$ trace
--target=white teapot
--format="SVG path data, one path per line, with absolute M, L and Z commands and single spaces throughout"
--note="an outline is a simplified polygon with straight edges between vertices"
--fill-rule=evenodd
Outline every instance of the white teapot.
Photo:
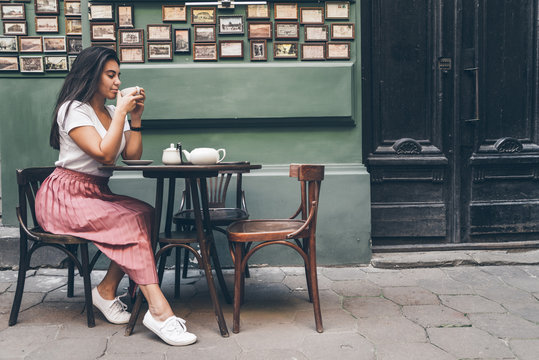
M 218 150 L 211 148 L 194 148 L 190 153 L 183 149 L 183 153 L 188 161 L 195 165 L 208 165 L 215 164 L 221 162 L 225 158 L 226 154 L 225 149 L 218 149 Z M 220 152 L 222 152 L 222 157 L 218 157 Z
M 175 147 L 175 145 L 171 143 L 169 148 L 164 149 L 163 152 L 162 159 L 162 163 L 166 165 L 177 165 L 182 164 L 181 154 L 180 153 L 179 149 Z

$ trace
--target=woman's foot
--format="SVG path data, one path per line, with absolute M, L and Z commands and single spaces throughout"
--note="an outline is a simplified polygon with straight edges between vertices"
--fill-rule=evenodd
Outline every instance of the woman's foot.
M 93 304 L 104 316 L 108 321 L 114 324 L 128 324 L 131 314 L 127 310 L 127 305 L 125 304 L 117 297 L 112 300 L 107 300 L 102 297 L 99 292 L 96 286 L 92 291 L 92 300 Z
M 170 317 L 164 321 L 158 321 L 151 316 L 150 311 L 147 311 L 144 317 L 143 322 L 144 325 L 158 336 L 165 342 L 170 345 L 179 346 L 188 345 L 196 342 L 197 338 L 194 334 L 187 332 L 185 324 L 185 320 L 175 316 Z

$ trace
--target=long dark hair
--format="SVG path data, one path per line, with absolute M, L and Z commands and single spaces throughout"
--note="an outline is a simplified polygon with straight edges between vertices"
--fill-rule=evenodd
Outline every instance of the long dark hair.
M 119 64 L 120 63 L 115 51 L 111 49 L 102 47 L 89 47 L 79 53 L 70 70 L 59 93 L 54 112 L 50 135 L 50 146 L 55 149 L 60 150 L 59 128 L 57 118 L 60 107 L 66 102 L 70 101 L 65 114 L 66 116 L 74 100 L 83 103 L 88 103 L 97 91 L 104 66 L 107 61 L 114 60 Z

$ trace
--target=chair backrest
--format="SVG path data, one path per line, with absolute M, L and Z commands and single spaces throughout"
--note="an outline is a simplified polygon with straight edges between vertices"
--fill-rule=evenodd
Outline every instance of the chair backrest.
M 228 171 L 221 171 L 217 177 L 213 177 L 207 178 L 208 200 L 209 208 L 225 208 L 229 185 L 234 174 L 236 174 L 236 208 L 245 209 L 244 194 L 242 187 L 242 174 L 246 171 L 239 171 L 232 170 Z M 183 195 L 185 201 L 184 208 L 188 209 L 191 208 L 191 201 L 189 189 L 189 180 L 186 178 L 186 186 Z
M 38 225 L 35 212 L 35 196 L 41 184 L 55 169 L 55 167 L 32 167 L 34 168 L 18 169 L 16 170 L 17 182 L 18 186 L 19 206 L 20 217 L 24 225 L 28 227 L 27 220 L 27 213 L 29 208 L 33 222 L 33 227 Z
M 324 178 L 325 168 L 323 165 L 299 164 L 291 164 L 290 169 L 289 176 L 297 178 L 300 183 L 301 203 L 297 213 L 294 217 L 301 214 L 303 220 L 307 219 L 312 210 L 313 202 L 314 202 L 318 205 L 321 182 Z M 312 223 L 316 224 L 316 218 L 314 218 Z

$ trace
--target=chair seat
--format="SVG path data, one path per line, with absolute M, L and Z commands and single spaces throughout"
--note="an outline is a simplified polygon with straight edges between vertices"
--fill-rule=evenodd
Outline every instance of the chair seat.
M 237 208 L 209 208 L 210 218 L 212 225 L 217 226 L 223 226 L 228 225 L 235 221 L 244 220 L 248 219 L 249 216 L 247 212 L 241 209 Z M 184 210 L 174 215 L 173 219 L 174 223 L 178 224 L 187 225 L 194 225 L 195 221 L 194 211 L 192 209 L 188 210 Z
M 197 233 L 194 231 L 171 231 L 168 237 L 167 234 L 163 232 L 159 234 L 159 241 L 169 243 L 192 243 L 198 241 L 197 237 Z
M 68 244 L 83 244 L 88 243 L 91 241 L 70 235 L 64 234 L 55 234 L 44 231 L 41 227 L 36 227 L 29 230 L 30 233 L 35 236 L 41 238 L 39 240 L 47 243 Z
M 301 220 L 285 219 L 268 219 L 263 220 L 245 220 L 232 223 L 227 229 L 227 234 L 230 241 L 246 242 L 257 241 L 266 241 L 286 239 L 288 234 L 295 232 L 304 225 L 305 221 Z M 297 238 L 303 237 L 303 233 L 308 233 L 308 229 L 307 229 L 297 236 Z

